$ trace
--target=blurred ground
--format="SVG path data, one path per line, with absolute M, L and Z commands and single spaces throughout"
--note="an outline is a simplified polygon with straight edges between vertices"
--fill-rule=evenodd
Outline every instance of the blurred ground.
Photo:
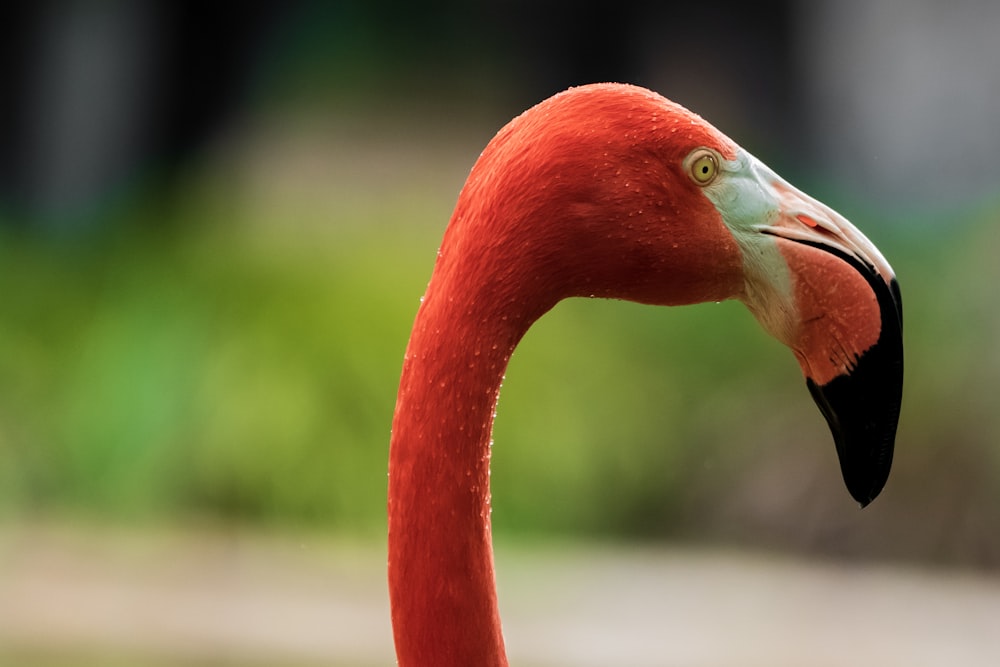
M 1000 618 L 1000 578 L 873 565 L 853 566 L 740 553 L 663 548 L 566 544 L 501 548 L 498 555 L 501 600 L 511 664 L 547 667 L 564 665 L 829 666 L 863 664 L 922 666 L 989 664 L 1000 655 L 995 619 Z M 393 664 L 381 547 L 326 539 L 203 530 L 140 532 L 36 523 L 29 528 L 6 526 L 0 535 L 0 665 L 298 665 L 327 664 L 358 666 Z

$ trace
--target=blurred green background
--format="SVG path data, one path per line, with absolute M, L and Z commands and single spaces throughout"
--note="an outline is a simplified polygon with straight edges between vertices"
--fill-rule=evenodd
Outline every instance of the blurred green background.
M 317 531 L 383 540 L 388 435 L 403 349 L 443 231 L 466 173 L 492 134 L 520 110 L 569 85 L 613 78 L 647 85 L 699 112 L 792 181 L 846 214 L 879 246 L 898 272 L 906 308 L 906 379 L 895 466 L 882 498 L 860 513 L 843 488 L 831 438 L 791 356 L 735 302 L 666 310 L 584 299 L 562 303 L 531 330 L 510 365 L 500 401 L 493 464 L 495 534 L 499 540 L 551 537 L 686 541 L 991 568 L 1000 567 L 1000 424 L 996 396 L 1000 367 L 997 165 L 980 154 L 995 143 L 966 111 L 957 125 L 934 118 L 946 139 L 925 132 L 927 105 L 881 113 L 878 82 L 909 62 L 917 69 L 905 93 L 950 98 L 958 110 L 991 104 L 996 87 L 967 85 L 969 98 L 953 97 L 947 60 L 933 71 L 889 38 L 870 68 L 869 16 L 839 18 L 829 4 L 767 3 L 753 10 L 731 3 L 675 11 L 651 6 L 629 17 L 586 5 L 568 23 L 562 3 L 434 3 L 430 5 L 299 2 L 233 10 L 201 9 L 192 3 L 85 4 L 66 10 L 13 7 L 4 28 L 2 197 L 0 208 L 0 520 L 83 519 L 133 526 L 201 523 Z M 863 143 L 844 160 L 841 146 Z

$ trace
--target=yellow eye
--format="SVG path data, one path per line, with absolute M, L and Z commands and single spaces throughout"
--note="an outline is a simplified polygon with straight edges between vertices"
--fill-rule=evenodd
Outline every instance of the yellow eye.
M 689 155 L 687 160 L 690 176 L 698 185 L 705 186 L 712 182 L 717 176 L 719 169 L 718 160 L 714 152 L 703 148 L 696 150 Z

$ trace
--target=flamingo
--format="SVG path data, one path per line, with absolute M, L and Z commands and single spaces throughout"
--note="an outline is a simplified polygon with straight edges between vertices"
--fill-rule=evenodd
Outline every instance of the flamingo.
M 501 129 L 478 158 L 460 194 L 445 234 L 406 349 L 391 433 L 388 488 L 388 580 L 397 660 L 402 667 L 507 666 L 494 578 L 489 473 L 494 413 L 501 381 L 514 348 L 533 322 L 566 297 L 603 297 L 665 306 L 739 298 L 771 335 L 790 347 L 832 432 L 847 490 L 863 508 L 881 492 L 890 470 L 902 390 L 902 313 L 895 273 L 878 249 L 842 215 L 798 190 L 696 114 L 647 89 L 623 84 L 595 84 L 568 89 L 530 108 Z

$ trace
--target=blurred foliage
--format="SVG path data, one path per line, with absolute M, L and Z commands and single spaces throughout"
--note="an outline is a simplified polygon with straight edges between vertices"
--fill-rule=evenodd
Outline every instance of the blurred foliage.
M 268 245 L 241 245 L 238 238 L 197 235 L 135 239 L 112 244 L 81 257 L 24 240 L 4 242 L 4 264 L 22 296 L 7 302 L 2 336 L 3 416 L 4 499 L 8 506 L 49 505 L 86 509 L 121 517 L 207 511 L 227 517 L 249 519 L 322 517 L 344 526 L 376 522 L 383 501 L 385 445 L 397 359 L 406 332 L 397 319 L 406 309 L 405 293 L 369 276 L 372 263 L 390 260 L 402 270 L 407 254 L 375 242 L 347 242 L 313 253 L 308 247 L 283 253 Z
M 287 210 L 259 205 L 219 178 L 186 190 L 174 203 L 138 202 L 125 207 L 124 216 L 173 216 L 178 225 L 125 225 L 99 239 L 41 239 L 7 229 L 0 237 L 3 307 L 0 313 L 0 517 L 82 512 L 124 521 L 218 519 L 243 522 L 288 523 L 374 536 L 383 535 L 387 445 L 402 353 L 451 203 L 420 196 L 363 201 L 346 195 L 331 204 Z M 563 302 L 531 330 L 512 360 L 500 401 L 494 456 L 494 519 L 498 536 L 555 534 L 737 541 L 834 553 L 919 558 L 987 565 L 1000 564 L 1000 459 L 995 391 L 1000 372 L 1000 321 L 993 292 L 998 277 L 993 251 L 999 243 L 996 212 L 986 210 L 934 231 L 878 228 L 872 235 L 899 272 L 906 309 L 907 380 L 894 474 L 880 500 L 859 514 L 841 484 L 833 443 L 804 386 L 792 355 L 764 334 L 739 303 L 713 304 L 666 310 L 623 303 L 581 300 Z

